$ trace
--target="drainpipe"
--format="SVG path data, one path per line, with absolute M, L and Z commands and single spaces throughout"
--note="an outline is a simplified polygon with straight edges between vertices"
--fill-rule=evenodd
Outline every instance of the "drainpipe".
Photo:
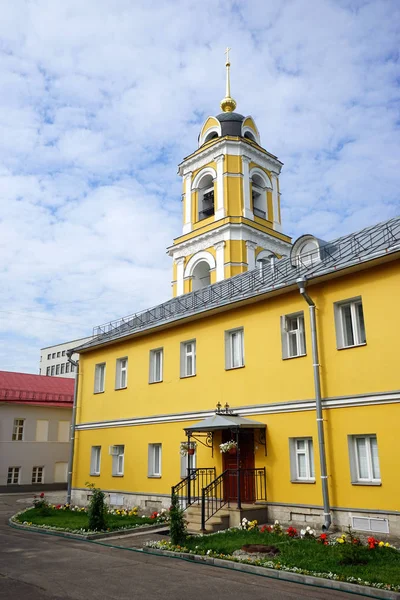
M 72 416 L 71 424 L 70 437 L 70 453 L 68 466 L 67 489 L 67 494 L 66 503 L 71 504 L 72 475 L 74 457 L 75 441 L 76 415 L 77 401 L 78 388 L 79 374 L 79 361 L 75 361 L 71 359 L 72 352 L 67 350 L 67 356 L 68 362 L 76 368 L 75 378 L 74 393 Z
M 316 407 L 319 449 L 320 466 L 323 501 L 324 513 L 324 523 L 322 527 L 324 531 L 328 530 L 331 524 L 331 515 L 329 498 L 325 443 L 321 394 L 320 369 L 317 338 L 316 311 L 316 306 L 314 302 L 307 293 L 305 289 L 307 282 L 305 277 L 297 279 L 297 282 L 300 293 L 303 297 L 309 306 L 312 344 L 312 353 Z

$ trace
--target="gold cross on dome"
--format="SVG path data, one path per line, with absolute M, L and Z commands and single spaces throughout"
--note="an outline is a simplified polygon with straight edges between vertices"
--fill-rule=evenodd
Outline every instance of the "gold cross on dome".
M 229 51 L 232 49 L 228 47 L 227 47 L 225 51 L 226 57 L 226 64 L 230 63 L 229 62 Z

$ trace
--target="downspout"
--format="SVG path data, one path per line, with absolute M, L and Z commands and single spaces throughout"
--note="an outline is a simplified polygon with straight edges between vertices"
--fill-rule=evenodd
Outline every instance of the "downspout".
M 309 306 L 312 347 L 312 354 L 314 378 L 314 382 L 318 436 L 321 479 L 323 500 L 324 518 L 324 523 L 322 527 L 324 531 L 328 530 L 331 524 L 331 514 L 329 498 L 328 481 L 326 461 L 325 438 L 324 431 L 321 392 L 320 369 L 318 350 L 316 314 L 316 306 L 314 302 L 305 290 L 307 283 L 305 277 L 297 279 L 297 282 L 300 293 L 303 297 Z
M 72 477 L 73 465 L 74 458 L 75 440 L 76 420 L 77 398 L 78 391 L 79 373 L 79 361 L 75 361 L 71 359 L 72 352 L 67 350 L 67 356 L 68 362 L 76 368 L 75 378 L 74 393 L 72 416 L 71 422 L 70 437 L 70 453 L 68 466 L 67 489 L 67 494 L 66 503 L 71 504 Z

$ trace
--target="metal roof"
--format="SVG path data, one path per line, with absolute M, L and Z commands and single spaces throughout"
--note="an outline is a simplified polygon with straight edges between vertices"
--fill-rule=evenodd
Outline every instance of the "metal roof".
M 173 298 L 152 308 L 107 323 L 93 328 L 93 339 L 77 348 L 78 352 L 123 338 L 132 334 L 170 323 L 214 309 L 270 292 L 286 288 L 294 284 L 299 277 L 304 277 L 309 280 L 367 262 L 376 258 L 400 251 L 400 216 L 326 243 L 323 248 L 300 257 L 295 261 L 289 257 L 275 260 L 272 266 L 254 269 L 208 286 L 202 289 Z
M 266 424 L 236 415 L 217 413 L 211 417 L 205 419 L 192 426 L 185 428 L 185 433 L 206 432 L 210 432 L 223 429 L 252 428 L 266 428 Z

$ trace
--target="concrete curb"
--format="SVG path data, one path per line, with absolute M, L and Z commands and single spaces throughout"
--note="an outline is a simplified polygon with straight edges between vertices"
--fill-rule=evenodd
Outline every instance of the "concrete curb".
M 400 595 L 399 593 L 356 584 L 332 580 L 274 569 L 206 556 L 186 553 L 180 553 L 147 547 L 143 549 L 144 553 L 167 556 L 175 558 L 183 558 L 191 561 L 238 571 L 291 582 L 357 594 L 376 599 L 393 600 L 400 600 Z
M 163 528 L 160 524 L 154 525 L 146 525 L 146 524 L 132 528 L 127 529 L 115 530 L 109 532 L 105 532 L 97 534 L 93 533 L 89 534 L 81 534 L 69 532 L 61 529 L 54 529 L 42 527 L 37 527 L 33 525 L 28 526 L 16 521 L 15 522 L 11 516 L 8 521 L 9 525 L 17 529 L 38 532 L 54 533 L 62 537 L 83 540 L 98 540 L 119 537 L 141 532 L 150 531 Z

